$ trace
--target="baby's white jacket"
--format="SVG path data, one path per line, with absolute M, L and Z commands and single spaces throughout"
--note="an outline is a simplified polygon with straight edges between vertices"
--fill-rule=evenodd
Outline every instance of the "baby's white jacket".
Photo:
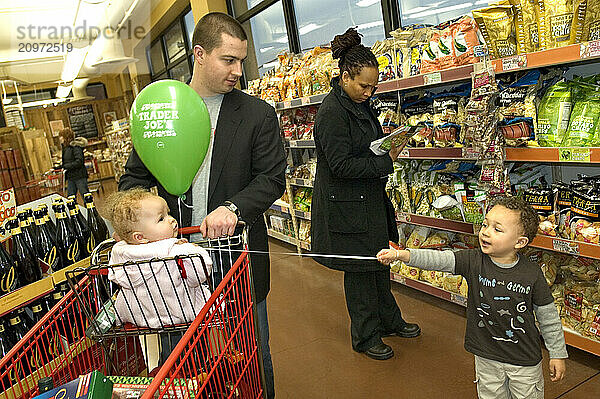
M 210 273 L 212 266 L 212 261 L 207 251 L 199 246 L 189 243 L 177 244 L 177 237 L 144 244 L 134 245 L 121 241 L 114 245 L 110 257 L 109 266 L 134 261 L 138 263 L 125 266 L 119 266 L 109 269 L 108 279 L 121 287 L 115 302 L 115 310 L 118 316 L 117 322 L 132 323 L 140 327 L 158 328 L 171 325 L 191 322 L 201 310 L 212 293 L 200 283 L 207 281 L 200 257 L 206 262 L 206 270 Z M 187 277 L 184 279 L 175 260 L 163 261 L 159 259 L 184 255 L 199 255 L 181 259 Z

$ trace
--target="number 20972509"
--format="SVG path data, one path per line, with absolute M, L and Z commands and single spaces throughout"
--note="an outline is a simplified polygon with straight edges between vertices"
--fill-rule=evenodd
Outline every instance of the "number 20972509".
M 35 53 L 58 53 L 71 52 L 73 49 L 73 43 L 42 43 L 19 43 L 18 48 L 18 52 Z

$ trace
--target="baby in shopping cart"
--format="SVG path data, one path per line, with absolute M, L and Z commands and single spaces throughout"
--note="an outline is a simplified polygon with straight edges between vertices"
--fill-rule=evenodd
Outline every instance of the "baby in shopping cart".
M 121 287 L 114 304 L 118 322 L 131 323 L 139 327 L 146 327 L 162 329 L 166 326 L 189 323 L 194 320 L 210 296 L 210 292 L 204 285 L 212 266 L 212 260 L 207 251 L 201 247 L 177 238 L 178 230 L 178 223 L 169 213 L 168 207 L 164 199 L 140 188 L 118 192 L 108 198 L 105 211 L 117 234 L 121 240 L 114 245 L 110 256 L 108 278 Z

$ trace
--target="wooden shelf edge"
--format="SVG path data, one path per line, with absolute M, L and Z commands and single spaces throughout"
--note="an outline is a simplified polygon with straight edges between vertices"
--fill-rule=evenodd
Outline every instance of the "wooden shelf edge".
M 289 244 L 297 246 L 297 239 L 278 232 L 271 229 L 267 229 L 268 234 L 269 236 L 285 242 Z
M 577 332 L 567 327 L 563 326 L 564 336 L 565 334 L 565 340 L 568 345 L 575 347 L 579 349 L 593 354 L 600 357 L 600 342 L 581 335 Z
M 393 281 L 420 291 L 456 304 L 466 307 L 467 299 L 459 294 L 444 290 L 444 288 L 436 287 L 426 282 L 405 277 L 393 272 L 390 272 L 390 279 Z

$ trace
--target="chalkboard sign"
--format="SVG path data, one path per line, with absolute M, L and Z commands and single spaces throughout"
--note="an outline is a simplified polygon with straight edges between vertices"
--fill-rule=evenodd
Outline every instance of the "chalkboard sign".
M 86 105 L 82 105 L 70 107 L 67 110 L 69 116 L 70 124 L 75 136 L 89 138 L 98 137 L 98 131 L 92 105 L 88 104 Z

